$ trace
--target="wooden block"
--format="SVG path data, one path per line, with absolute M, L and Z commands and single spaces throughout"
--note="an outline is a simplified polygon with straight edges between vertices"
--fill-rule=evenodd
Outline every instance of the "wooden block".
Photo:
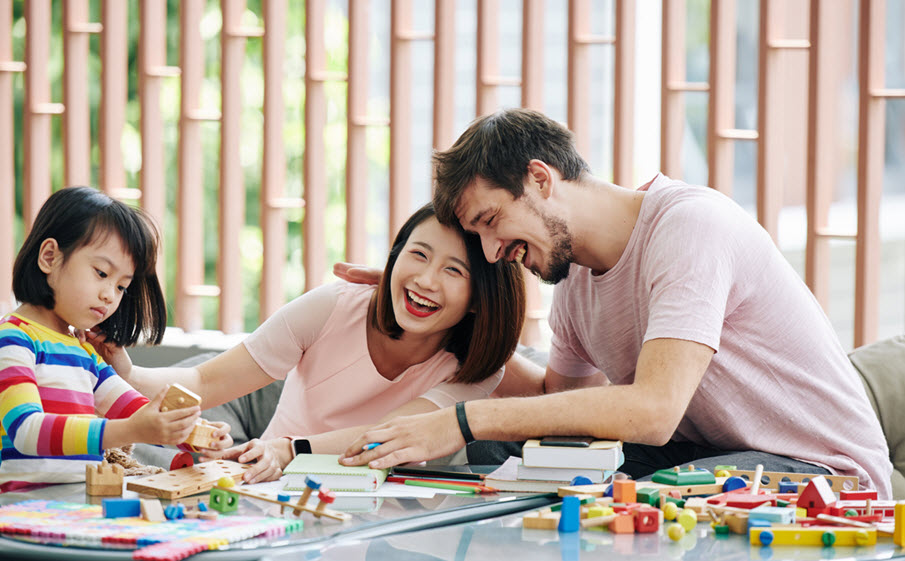
M 623 515 L 618 515 L 609 523 L 608 527 L 611 532 L 617 534 L 633 534 L 635 530 L 634 516 L 630 514 L 621 514 Z
M 536 511 L 527 514 L 523 516 L 523 528 L 530 529 L 556 530 L 558 526 L 560 516 L 559 513 Z
M 894 508 L 894 525 L 893 540 L 895 544 L 901 547 L 905 547 L 905 502 L 897 502 Z
M 162 506 L 159 499 L 141 499 L 141 518 L 150 522 L 162 522 L 166 520 Z
M 748 533 L 748 518 L 747 514 L 735 513 L 727 513 L 723 518 L 723 522 L 727 525 L 732 533 L 744 535 Z
M 749 532 L 749 540 L 752 545 L 786 545 L 815 546 L 822 547 L 826 545 L 845 546 L 862 546 L 875 545 L 877 540 L 877 529 L 830 527 L 813 526 L 808 528 L 797 526 L 782 526 L 774 525 L 769 527 L 752 527 Z M 832 535 L 832 541 L 828 543 L 827 534 Z M 769 537 L 762 535 L 768 532 L 770 533 Z
M 785 480 L 798 483 L 805 483 L 804 479 L 812 480 L 818 477 L 823 477 L 829 482 L 833 492 L 839 493 L 844 490 L 854 491 L 859 489 L 859 478 L 856 476 L 841 476 L 801 473 L 787 472 L 773 472 L 763 471 L 762 476 L 765 485 L 771 485 L 778 488 L 779 483 Z M 756 471 L 748 470 L 728 470 L 732 476 L 745 477 L 750 481 L 752 481 Z
M 613 496 L 614 502 L 631 503 L 636 502 L 636 488 L 635 481 L 623 479 L 624 480 L 617 480 L 613 482 Z
M 160 410 L 162 412 L 189 407 L 201 404 L 201 397 L 192 392 L 178 383 L 174 383 L 170 387 L 167 392 L 161 405 Z
M 122 465 L 111 465 L 105 461 L 98 464 L 90 464 L 86 465 L 86 494 L 93 496 L 119 496 L 123 493 L 124 471 Z
M 194 428 L 184 443 L 194 448 L 204 449 L 211 448 L 213 439 L 211 435 L 216 430 L 216 426 L 202 419 L 198 419 Z
M 217 460 L 163 473 L 149 476 L 130 481 L 126 485 L 127 490 L 167 499 L 173 499 L 210 491 L 221 477 L 228 476 L 238 480 L 244 471 L 248 469 L 250 465 L 227 460 Z

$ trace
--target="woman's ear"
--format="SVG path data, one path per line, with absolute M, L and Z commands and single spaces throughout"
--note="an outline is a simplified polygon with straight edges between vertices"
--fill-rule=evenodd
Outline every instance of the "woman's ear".
M 58 260 L 62 259 L 63 255 L 58 245 L 57 241 L 53 238 L 47 238 L 42 243 L 39 249 L 38 256 L 38 266 L 43 273 L 48 274 L 52 271 L 54 265 Z

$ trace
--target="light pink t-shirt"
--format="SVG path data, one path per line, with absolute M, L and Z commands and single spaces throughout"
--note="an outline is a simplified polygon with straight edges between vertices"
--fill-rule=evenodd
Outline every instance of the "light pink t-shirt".
M 412 366 L 392 381 L 385 378 L 377 371 L 368 352 L 366 330 L 368 304 L 376 287 L 339 282 L 314 289 L 285 305 L 245 339 L 244 344 L 255 362 L 271 377 L 285 380 L 279 403 L 272 419 L 262 438 L 312 434 L 375 422 L 391 411 L 418 397 L 428 399 L 439 407 L 445 407 L 461 401 L 488 397 L 501 381 L 502 369 L 479 384 L 461 384 L 448 382 L 459 366 L 455 356 L 443 349 L 424 362 Z
M 595 277 L 589 268 L 572 265 L 569 277 L 556 286 L 550 318 L 553 335 L 549 366 L 564 376 L 585 376 L 601 370 L 613 384 L 631 384 L 642 344 L 657 337 L 696 341 L 717 350 L 673 438 L 733 451 L 757 450 L 802 460 L 844 475 L 857 475 L 862 485 L 877 490 L 881 498 L 890 498 L 892 467 L 885 438 L 858 376 L 816 299 L 757 222 L 732 200 L 710 188 L 694 187 L 659 174 L 646 191 L 640 214 L 623 255 L 612 269 Z

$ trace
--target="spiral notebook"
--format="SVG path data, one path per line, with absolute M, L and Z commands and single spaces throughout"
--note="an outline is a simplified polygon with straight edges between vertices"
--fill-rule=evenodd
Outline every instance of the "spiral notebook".
M 319 479 L 322 485 L 334 491 L 376 491 L 386 479 L 389 469 L 373 469 L 366 466 L 345 466 L 338 463 L 339 455 L 319 454 L 298 454 L 284 469 L 282 479 L 286 481 L 285 489 L 291 491 L 304 490 L 306 486 L 305 478 L 310 475 Z

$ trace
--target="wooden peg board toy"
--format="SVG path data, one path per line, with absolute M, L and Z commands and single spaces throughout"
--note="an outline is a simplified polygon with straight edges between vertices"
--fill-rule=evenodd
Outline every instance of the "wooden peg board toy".
M 178 383 L 174 383 L 170 387 L 161 404 L 160 411 L 162 412 L 189 407 L 201 404 L 201 397 L 192 392 Z
M 173 499 L 210 491 L 221 477 L 228 476 L 238 480 L 244 471 L 248 469 L 251 465 L 225 460 L 217 460 L 146 477 L 127 482 L 127 489 L 135 492 L 157 496 L 158 498 Z
M 820 475 L 818 474 L 783 472 L 772 472 L 764 471 L 762 474 L 763 485 L 777 489 L 780 482 L 806 483 L 806 480 L 811 480 Z M 833 492 L 838 493 L 841 491 L 857 491 L 859 488 L 859 478 L 855 476 L 822 475 L 829 482 Z M 728 470 L 731 476 L 742 477 L 752 482 L 756 472 L 749 470 Z

